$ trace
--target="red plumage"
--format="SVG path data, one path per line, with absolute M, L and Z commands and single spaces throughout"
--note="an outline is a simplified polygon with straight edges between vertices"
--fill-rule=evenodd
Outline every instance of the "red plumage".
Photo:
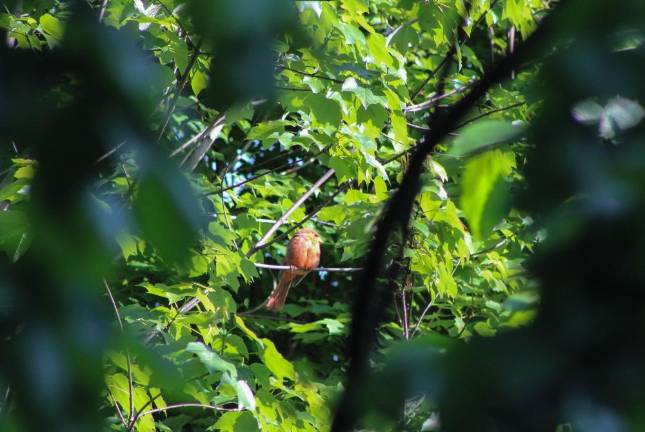
M 295 285 L 312 270 L 318 267 L 320 260 L 320 236 L 315 230 L 306 228 L 298 231 L 290 241 L 287 250 L 287 256 L 285 261 L 285 265 L 293 266 L 293 270 L 286 270 L 282 272 L 279 283 L 268 298 L 266 305 L 268 309 L 275 310 L 279 310 L 285 303 L 290 287 Z

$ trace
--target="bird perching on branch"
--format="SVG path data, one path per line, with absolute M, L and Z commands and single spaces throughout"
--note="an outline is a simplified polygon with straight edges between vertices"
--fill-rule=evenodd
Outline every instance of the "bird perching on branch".
M 296 285 L 311 271 L 318 267 L 320 260 L 320 235 L 313 229 L 306 228 L 298 231 L 290 241 L 287 248 L 287 254 L 285 264 L 292 267 L 291 269 L 283 271 L 277 286 L 270 295 L 266 303 L 266 307 L 271 310 L 279 310 L 285 303 L 290 288 Z

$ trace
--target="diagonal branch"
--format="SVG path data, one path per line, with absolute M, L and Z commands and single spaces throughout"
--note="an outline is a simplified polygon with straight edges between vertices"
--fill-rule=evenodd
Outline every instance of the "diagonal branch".
M 335 173 L 335 169 L 329 169 L 323 176 L 316 181 L 308 191 L 295 202 L 293 204 L 276 222 L 265 234 L 247 253 L 247 257 L 249 257 L 262 248 L 267 243 L 270 238 L 277 230 L 281 226 L 288 220 L 289 216 L 313 194 L 317 190 Z
M 126 350 L 127 372 L 128 376 L 129 408 L 129 414 L 128 412 L 129 419 L 132 419 L 134 408 L 134 396 L 133 382 L 131 360 L 129 349 L 126 345 Z M 124 328 L 123 323 L 114 298 L 112 294 L 111 290 L 105 278 L 103 281 L 108 295 L 111 301 L 121 332 L 124 332 Z M 117 409 L 121 417 L 123 417 L 117 405 Z
M 204 156 L 210 149 L 222 130 L 225 124 L 226 114 L 220 114 L 209 129 L 208 133 L 203 135 L 201 144 L 192 152 L 185 163 L 185 165 L 189 171 L 193 171 L 197 166 Z
M 325 152 L 329 149 L 329 145 L 311 156 L 307 160 L 303 159 L 293 163 L 286 163 L 277 167 L 248 178 L 232 185 L 230 185 L 213 192 L 209 192 L 204 194 L 206 196 L 217 194 L 230 190 L 251 182 L 286 167 L 292 167 L 280 173 L 280 175 L 287 175 L 298 171 L 309 165 L 317 160 L 317 156 Z M 302 162 L 302 165 L 294 165 L 294 164 Z
M 314 217 L 317 213 L 331 203 L 335 198 L 338 195 L 347 189 L 354 181 L 349 181 L 340 187 L 326 200 L 316 208 L 300 221 L 294 225 L 284 232 L 277 236 L 272 240 L 267 242 L 261 246 L 258 250 L 266 247 L 278 241 L 283 239 L 290 233 L 294 231 L 306 223 L 310 219 Z
M 348 345 L 350 363 L 347 373 L 347 385 L 332 424 L 331 432 L 344 432 L 352 430 L 357 421 L 357 413 L 354 408 L 359 389 L 367 371 L 369 354 L 374 343 L 378 324 L 381 320 L 387 305 L 387 298 L 391 293 L 376 283 L 382 269 L 384 257 L 393 229 L 407 227 L 414 201 L 420 189 L 420 179 L 425 159 L 469 111 L 486 93 L 491 87 L 505 79 L 516 66 L 532 51 L 539 47 L 552 30 L 554 12 L 542 21 L 538 28 L 519 49 L 505 57 L 502 61 L 483 76 L 461 100 L 444 113 L 440 111 L 431 116 L 432 128 L 418 145 L 411 157 L 400 187 L 388 202 L 382 217 L 378 221 L 375 236 L 365 260 L 363 276 L 356 291 L 352 314 L 352 325 Z M 562 1 L 555 10 L 559 11 L 566 2 Z
M 158 136 L 156 141 L 159 141 L 163 135 L 166 129 L 172 115 L 174 111 L 178 100 L 188 80 L 190 73 L 196 62 L 198 58 L 203 39 L 198 42 L 196 46 L 193 54 L 179 83 L 178 83 L 176 91 L 171 102 L 166 111 L 164 121 L 161 128 Z

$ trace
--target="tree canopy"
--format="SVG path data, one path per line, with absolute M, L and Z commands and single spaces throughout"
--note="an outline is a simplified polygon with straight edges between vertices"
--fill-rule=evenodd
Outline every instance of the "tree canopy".
M 247 0 L 9 0 L 0 16 L 4 42 L 0 48 L 0 314 L 3 342 L 0 363 L 0 425 L 3 430 L 225 431 L 640 430 L 645 379 L 643 265 L 643 123 L 644 10 L 637 1 L 618 2 L 523 0 L 349 0 L 327 1 Z M 314 228 L 323 239 L 320 265 L 291 290 L 281 311 L 266 310 L 264 302 L 280 278 L 289 239 L 301 228 Z

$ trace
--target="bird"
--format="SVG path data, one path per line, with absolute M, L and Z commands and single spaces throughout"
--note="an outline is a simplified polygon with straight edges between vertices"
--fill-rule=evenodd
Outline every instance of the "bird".
M 321 241 L 320 236 L 314 229 L 305 228 L 300 230 L 293 236 L 288 245 L 285 265 L 291 266 L 292 269 L 283 271 L 277 286 L 271 293 L 266 302 L 266 307 L 271 310 L 275 311 L 280 309 L 284 306 L 290 287 L 296 285 L 311 271 L 318 267 L 320 260 L 320 245 Z

